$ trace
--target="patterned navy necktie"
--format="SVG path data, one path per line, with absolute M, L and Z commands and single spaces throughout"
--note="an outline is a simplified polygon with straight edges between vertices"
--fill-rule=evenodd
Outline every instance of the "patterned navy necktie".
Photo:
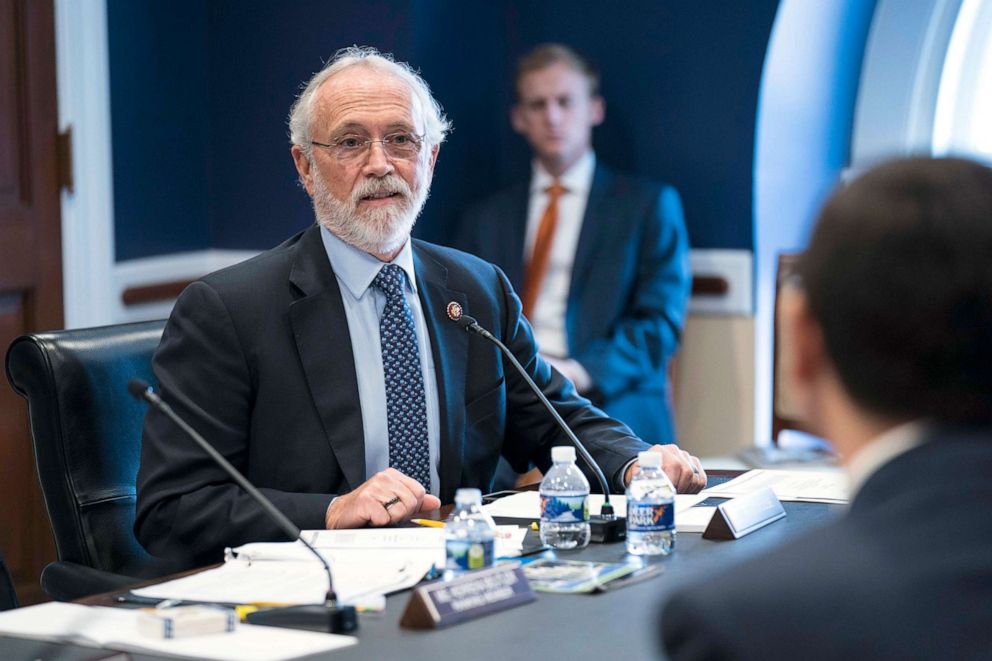
M 414 319 L 404 293 L 405 273 L 401 267 L 388 263 L 379 271 L 373 283 L 386 296 L 386 303 L 380 321 L 380 338 L 385 381 L 390 466 L 417 480 L 430 492 L 429 453 L 425 391 Z

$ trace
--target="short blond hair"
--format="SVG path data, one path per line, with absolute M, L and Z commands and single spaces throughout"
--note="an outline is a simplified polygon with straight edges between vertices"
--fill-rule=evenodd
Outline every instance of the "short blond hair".
M 586 77 L 589 84 L 590 97 L 595 97 L 599 95 L 600 76 L 598 71 L 592 63 L 573 49 L 563 44 L 557 43 L 545 43 L 537 46 L 518 60 L 515 82 L 515 92 L 517 100 L 520 101 L 520 84 L 524 77 L 533 72 L 541 70 L 558 63 L 562 63 Z

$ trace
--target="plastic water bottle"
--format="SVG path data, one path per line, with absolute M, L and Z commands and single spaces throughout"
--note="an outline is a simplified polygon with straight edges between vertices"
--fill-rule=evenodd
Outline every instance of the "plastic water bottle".
M 455 509 L 447 521 L 445 527 L 447 570 L 452 574 L 457 574 L 467 571 L 492 566 L 494 562 L 494 549 L 495 527 L 494 521 L 482 508 L 482 495 L 480 489 L 470 488 L 461 488 L 456 491 L 455 500 Z
M 590 531 L 588 510 L 589 482 L 575 464 L 575 448 L 571 446 L 557 446 L 552 448 L 552 457 L 554 464 L 542 481 L 539 489 L 541 505 L 540 538 L 542 543 L 557 549 L 575 549 L 585 547 L 590 540 Z
M 628 553 L 636 555 L 668 555 L 674 550 L 676 539 L 674 512 L 675 508 L 674 501 L 675 488 L 661 469 L 661 455 L 656 452 L 645 451 L 638 454 L 639 469 L 633 477 L 626 491 L 627 508 L 626 533 L 626 545 Z

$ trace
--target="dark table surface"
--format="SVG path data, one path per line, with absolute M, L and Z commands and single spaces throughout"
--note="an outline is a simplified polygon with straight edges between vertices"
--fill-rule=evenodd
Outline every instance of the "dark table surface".
M 407 591 L 388 597 L 385 613 L 360 615 L 359 645 L 327 654 L 326 659 L 395 659 L 405 661 L 438 661 L 442 659 L 500 660 L 525 658 L 552 659 L 657 659 L 660 655 L 657 644 L 659 609 L 665 597 L 679 585 L 702 581 L 740 561 L 832 519 L 844 510 L 842 505 L 785 502 L 786 517 L 740 539 L 731 541 L 704 540 L 699 533 L 679 533 L 674 554 L 651 561 L 664 565 L 664 571 L 653 578 L 612 591 L 591 595 L 563 595 L 539 593 L 537 601 L 446 629 L 424 631 L 403 629 L 397 624 L 411 594 Z M 78 647 L 0 637 L 0 657 L 14 659 L 57 659 L 76 660 L 105 658 L 109 653 Z M 558 557 L 587 560 L 622 561 L 627 558 L 624 543 L 593 544 L 579 551 L 559 552 Z M 710 486 L 726 480 L 726 475 L 711 475 Z M 151 659 L 159 657 L 131 654 L 132 659 Z

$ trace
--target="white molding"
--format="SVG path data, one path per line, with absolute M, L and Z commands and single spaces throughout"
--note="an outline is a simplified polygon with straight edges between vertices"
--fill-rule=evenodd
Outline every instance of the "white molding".
M 130 260 L 117 263 L 113 271 L 113 284 L 111 288 L 117 308 L 114 319 L 109 323 L 117 323 L 166 318 L 170 314 L 174 300 L 126 306 L 122 304 L 122 295 L 125 290 L 132 287 L 198 278 L 212 272 L 240 262 L 257 255 L 259 251 L 221 250 L 212 249 Z
M 715 249 L 691 250 L 690 259 L 693 276 L 719 276 L 728 282 L 728 293 L 720 295 L 692 296 L 689 302 L 689 312 L 695 314 L 738 315 L 751 315 L 753 311 L 752 295 L 753 289 L 753 256 L 751 251 L 745 250 Z
M 867 41 L 859 86 L 851 145 L 851 168 L 860 171 L 883 159 L 912 154 L 930 154 L 938 95 L 945 57 L 962 0 L 879 0 Z
M 111 273 L 114 257 L 113 179 L 111 141 L 109 73 L 106 15 L 106 4 L 101 0 L 55 0 L 57 89 L 60 131 L 72 127 L 72 140 L 74 193 L 61 192 L 64 324 L 67 328 L 100 325 L 113 322 L 115 311 L 111 285 Z
M 114 318 L 103 323 L 116 323 L 168 317 L 174 301 L 124 306 L 120 301 L 123 293 L 127 288 L 159 283 L 198 278 L 206 274 L 240 262 L 257 255 L 259 251 L 217 250 L 205 250 L 130 260 L 117 263 L 113 270 L 111 291 L 117 307 Z M 728 293 L 717 296 L 693 296 L 689 302 L 689 312 L 693 314 L 728 315 L 752 315 L 753 257 L 751 252 L 746 250 L 707 249 L 691 251 L 690 259 L 693 276 L 720 276 L 729 283 Z
M 964 0 L 954 25 L 943 66 L 936 109 L 934 113 L 932 149 L 935 156 L 957 155 L 988 161 L 992 160 L 992 149 L 987 138 L 990 90 L 986 89 L 986 75 L 992 54 L 992 4 L 986 0 Z

